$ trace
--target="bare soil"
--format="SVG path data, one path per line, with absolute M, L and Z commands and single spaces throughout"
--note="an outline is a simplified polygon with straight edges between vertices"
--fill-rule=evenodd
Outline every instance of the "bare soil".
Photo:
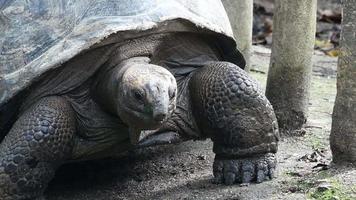
M 314 197 L 321 199 L 316 195 L 332 196 L 324 199 L 356 199 L 356 169 L 349 166 L 338 167 L 331 165 L 331 153 L 329 147 L 329 137 L 331 122 L 331 115 L 336 92 L 336 83 L 335 74 L 337 62 L 336 58 L 327 57 L 321 53 L 316 52 L 314 59 L 314 69 L 312 83 L 309 120 L 305 128 L 305 134 L 300 137 L 283 139 L 279 144 L 278 161 L 278 175 L 276 179 L 259 184 L 224 186 L 211 183 L 212 176 L 212 166 L 214 155 L 212 151 L 212 142 L 208 140 L 204 141 L 191 141 L 176 145 L 163 146 L 133 151 L 115 159 L 86 162 L 65 165 L 58 172 L 45 194 L 48 200 L 84 200 L 139 199 L 255 199 L 309 199 Z M 252 60 L 253 70 L 250 74 L 265 86 L 270 53 L 269 49 L 262 47 L 254 46 L 254 52 Z

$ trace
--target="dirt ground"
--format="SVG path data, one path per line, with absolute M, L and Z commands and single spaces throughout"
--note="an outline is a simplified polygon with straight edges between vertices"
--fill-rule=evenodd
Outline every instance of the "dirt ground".
M 336 82 L 335 75 L 337 59 L 315 52 L 314 62 L 309 119 L 305 129 L 305 135 L 300 137 L 285 139 L 279 143 L 278 162 L 278 177 L 274 180 L 258 184 L 226 186 L 211 184 L 212 174 L 212 164 L 214 156 L 211 141 L 191 141 L 180 144 L 150 148 L 130 152 L 126 155 L 116 159 L 87 162 L 67 165 L 61 168 L 45 194 L 48 200 L 77 200 L 142 199 L 271 199 L 349 199 L 356 199 L 356 169 L 349 167 L 338 167 L 330 165 L 331 157 L 328 140 L 331 123 L 331 116 L 336 90 Z M 265 85 L 270 53 L 269 49 L 263 47 L 253 46 L 253 70 L 250 74 Z

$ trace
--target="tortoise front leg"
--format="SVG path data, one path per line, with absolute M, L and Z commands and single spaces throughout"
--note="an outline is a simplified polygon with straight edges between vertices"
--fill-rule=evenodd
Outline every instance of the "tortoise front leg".
M 17 121 L 0 145 L 0 199 L 5 200 L 9 200 L 32 199 L 41 196 L 46 188 L 49 181 L 53 178 L 56 168 L 62 164 L 66 159 L 70 158 L 74 141 L 75 121 L 74 113 L 68 102 L 63 97 L 48 97 L 42 99 L 26 111 Z
M 193 114 L 203 136 L 210 137 L 214 143 L 213 151 L 216 154 L 213 169 L 216 182 L 220 183 L 231 184 L 241 182 L 261 182 L 273 177 L 273 173 L 276 165 L 276 159 L 275 154 L 277 150 L 278 134 L 278 128 L 277 121 L 272 106 L 263 94 L 256 81 L 250 78 L 244 71 L 234 64 L 226 62 L 213 62 L 198 70 L 191 79 L 189 85 Z

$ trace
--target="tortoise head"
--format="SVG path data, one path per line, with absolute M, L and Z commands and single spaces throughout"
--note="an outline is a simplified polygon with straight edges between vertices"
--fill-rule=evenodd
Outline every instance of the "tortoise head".
M 177 85 L 175 78 L 168 70 L 160 66 L 150 64 L 139 59 L 135 60 L 131 60 L 123 64 L 120 75 L 118 78 L 117 105 L 117 112 L 119 116 L 130 128 L 130 138 L 132 143 L 138 143 L 139 133 L 142 130 L 151 130 L 159 128 L 166 119 L 172 114 L 176 107 Z

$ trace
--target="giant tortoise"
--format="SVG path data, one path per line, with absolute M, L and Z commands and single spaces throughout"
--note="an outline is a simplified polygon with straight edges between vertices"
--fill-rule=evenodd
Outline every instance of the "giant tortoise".
M 213 151 L 216 155 L 213 166 L 214 182 L 225 184 L 259 182 L 272 178 L 275 167 L 278 138 L 278 127 L 273 109 L 256 82 L 244 71 L 245 61 L 236 46 L 227 16 L 220 0 L 100 0 L 92 1 L 70 0 L 2 0 L 0 4 L 0 115 L 0 199 L 30 199 L 40 197 L 58 167 L 67 162 L 104 158 L 136 147 L 210 138 L 213 142 Z

